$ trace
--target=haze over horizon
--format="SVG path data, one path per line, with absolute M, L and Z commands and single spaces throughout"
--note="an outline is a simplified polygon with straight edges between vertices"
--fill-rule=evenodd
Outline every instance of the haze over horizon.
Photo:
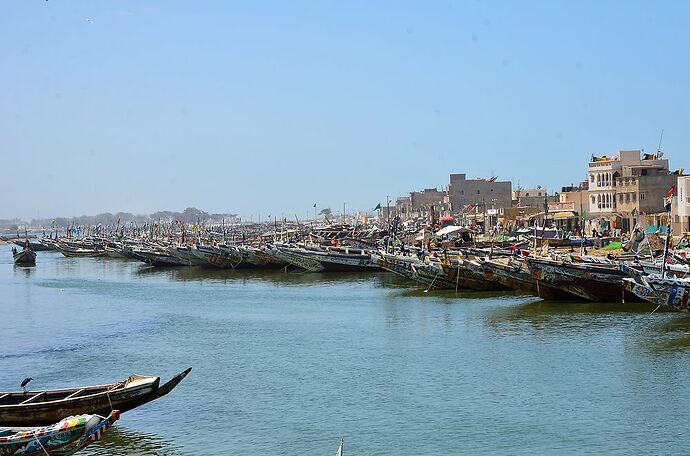
M 180 2 L 22 0 L 5 2 L 0 22 L 1 90 L 0 95 L 0 155 L 5 173 L 0 181 L 0 218 L 43 218 L 123 211 L 139 214 L 196 207 L 208 212 L 240 214 L 243 218 L 313 214 L 312 204 L 335 211 L 366 210 L 414 190 L 447 185 L 449 173 L 465 173 L 470 177 L 496 176 L 524 187 L 546 186 L 550 192 L 583 179 L 590 154 L 611 155 L 624 148 L 656 151 L 660 133 L 664 129 L 662 149 L 672 168 L 690 165 L 690 115 L 688 3 L 502 2 L 371 4 L 367 2 Z

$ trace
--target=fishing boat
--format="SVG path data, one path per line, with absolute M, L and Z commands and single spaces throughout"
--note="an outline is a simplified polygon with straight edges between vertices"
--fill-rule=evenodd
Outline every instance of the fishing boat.
M 379 269 L 372 257 L 372 252 L 365 250 L 346 247 L 320 246 L 295 246 L 280 249 L 291 257 L 290 262 L 295 265 L 314 272 L 323 271 L 370 271 Z
M 445 276 L 451 283 L 455 283 L 457 288 L 465 288 L 480 291 L 493 291 L 508 290 L 510 288 L 495 279 L 492 274 L 487 274 L 478 259 L 455 257 L 448 257 L 441 262 Z
M 287 262 L 291 265 L 304 270 L 312 272 L 319 272 L 324 269 L 322 264 L 317 260 L 300 255 L 295 252 L 296 247 L 286 245 L 278 244 L 274 246 L 274 255 L 279 259 Z
M 572 259 L 563 258 L 555 259 L 540 257 L 527 257 L 526 261 L 533 277 L 541 283 L 543 287 L 555 287 L 582 299 L 598 302 L 619 302 L 623 296 L 622 280 L 625 275 L 620 269 L 618 263 L 601 258 L 585 258 L 579 257 Z M 635 297 L 627 297 L 632 300 Z
M 57 242 L 54 247 L 66 257 L 99 257 L 104 256 L 103 249 L 96 245 L 78 244 L 63 242 Z
M 196 256 L 204 261 L 204 265 L 224 269 L 233 269 L 238 266 L 242 259 L 240 255 L 235 250 L 230 248 L 227 246 L 216 246 L 198 245 L 192 248 L 192 253 Z
M 417 256 L 398 254 L 392 254 L 379 251 L 373 255 L 374 260 L 380 268 L 396 274 L 414 281 L 419 281 L 421 280 L 413 268 L 414 265 L 422 262 Z
M 660 274 L 644 275 L 640 274 L 624 278 L 623 285 L 626 290 L 643 300 L 659 306 L 656 308 L 663 306 L 670 310 L 684 312 L 689 312 L 690 286 L 690 278 L 664 277 Z
M 19 456 L 46 455 L 65 456 L 74 454 L 99 439 L 119 418 L 120 412 L 114 409 L 107 417 L 100 416 L 96 414 L 72 416 L 64 418 L 58 422 L 49 426 L 32 428 L 0 428 L 0 454 L 10 456 Z
M 522 257 L 502 257 L 483 260 L 481 264 L 483 269 L 493 278 L 507 287 L 549 300 L 569 300 L 573 299 L 573 295 L 556 287 L 552 287 L 534 278 L 531 274 L 528 265 Z
M 132 250 L 131 255 L 137 259 L 152 266 L 162 267 L 177 266 L 186 266 L 190 265 L 189 261 L 182 259 L 166 250 L 150 249 L 152 250 Z
M 236 246 L 236 250 L 243 260 L 239 263 L 238 267 L 270 269 L 284 268 L 290 263 L 280 259 L 271 253 L 269 249 L 268 254 L 263 248 L 250 246 Z
M 207 264 L 206 260 L 195 255 L 192 250 L 192 247 L 187 245 L 178 245 L 169 248 L 170 253 L 175 256 L 179 260 L 185 262 L 190 265 L 194 266 L 198 266 L 202 265 Z
M 0 426 L 33 426 L 54 423 L 66 416 L 85 414 L 94 414 L 107 415 L 113 408 L 125 412 L 166 395 L 186 377 L 192 369 L 188 368 L 175 376 L 165 384 L 160 385 L 160 377 L 133 375 L 125 380 L 110 384 L 63 389 L 25 392 L 0 392 Z
M 14 263 L 18 265 L 36 265 L 36 252 L 31 249 L 26 241 L 25 248 L 21 251 L 17 251 L 15 247 L 12 250 Z

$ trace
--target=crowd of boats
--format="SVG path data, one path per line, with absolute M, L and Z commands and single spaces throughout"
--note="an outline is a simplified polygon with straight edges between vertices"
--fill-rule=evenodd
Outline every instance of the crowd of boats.
M 671 238 L 654 245 L 644 233 L 638 231 L 627 244 L 627 252 L 588 256 L 584 242 L 576 242 L 565 248 L 555 248 L 537 237 L 504 237 L 500 242 L 495 239 L 480 241 L 468 227 L 448 226 L 424 236 L 389 236 L 386 230 L 362 230 L 349 226 L 329 226 L 321 228 L 275 231 L 246 238 L 229 240 L 219 233 L 208 232 L 203 235 L 182 230 L 154 236 L 146 235 L 129 236 L 125 235 L 52 238 L 15 241 L 27 250 L 57 250 L 67 257 L 100 257 L 114 259 L 134 259 L 156 267 L 202 267 L 232 269 L 258 268 L 285 269 L 294 268 L 311 272 L 332 271 L 365 271 L 386 270 L 404 277 L 429 289 L 515 290 L 550 300 L 582 300 L 606 302 L 643 300 L 676 311 L 687 311 L 690 294 L 689 265 L 685 250 L 673 245 Z
M 584 300 L 602 302 L 644 300 L 659 308 L 687 312 L 690 293 L 690 268 L 687 239 L 674 244 L 670 235 L 656 242 L 639 230 L 627 241 L 624 250 L 595 255 L 587 253 L 585 240 L 577 240 L 554 247 L 535 231 L 533 236 L 493 236 L 480 240 L 469 227 L 449 226 L 402 232 L 376 229 L 365 230 L 350 226 L 329 226 L 320 228 L 275 230 L 264 234 L 257 232 L 228 239 L 226 231 L 190 231 L 184 228 L 157 233 L 118 230 L 75 237 L 73 233 L 37 238 L 14 239 L 13 258 L 17 265 L 35 265 L 37 251 L 56 251 L 67 257 L 99 257 L 105 260 L 137 260 L 154 267 L 201 267 L 231 269 L 294 269 L 316 273 L 332 271 L 388 271 L 429 289 L 463 289 L 485 291 L 514 290 L 549 300 Z M 0 393 L 0 455 L 73 454 L 99 438 L 119 418 L 120 413 L 167 394 L 190 372 L 189 368 L 161 386 L 158 377 L 134 376 L 114 384 L 46 391 Z M 24 388 L 31 378 L 21 384 Z

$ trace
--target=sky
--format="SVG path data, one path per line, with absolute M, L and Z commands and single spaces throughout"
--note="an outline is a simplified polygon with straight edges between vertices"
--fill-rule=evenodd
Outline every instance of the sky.
M 512 1 L 250 1 L 6 0 L 0 13 L 0 180 L 0 218 L 43 218 L 123 211 L 140 213 L 196 207 L 210 212 L 237 213 L 248 219 L 313 215 L 313 204 L 338 211 L 371 210 L 377 203 L 421 189 L 447 186 L 449 173 L 466 173 L 469 178 L 495 176 L 526 188 L 542 185 L 552 192 L 585 178 L 589 157 L 631 148 L 654 152 L 664 129 L 662 148 L 672 167 L 690 167 L 690 26 L 690 2 Z

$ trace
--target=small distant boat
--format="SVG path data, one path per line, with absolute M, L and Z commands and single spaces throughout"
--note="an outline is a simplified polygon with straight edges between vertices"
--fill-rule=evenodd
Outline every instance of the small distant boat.
M 125 380 L 111 384 L 55 390 L 24 392 L 0 392 L 0 426 L 27 426 L 44 425 L 56 422 L 67 415 L 92 414 L 107 415 L 113 408 L 125 412 L 166 395 L 186 377 L 192 369 L 188 368 L 175 376 L 165 384 L 160 385 L 160 377 L 133 375 Z
M 18 265 L 36 265 L 36 252 L 32 250 L 31 246 L 28 240 L 24 244 L 24 249 L 18 252 L 16 248 L 12 249 L 14 263 Z
M 63 456 L 72 455 L 99 439 L 119 418 L 119 411 L 114 410 L 106 417 L 95 415 L 81 415 L 67 417 L 54 424 L 45 427 L 29 428 L 0 428 L 0 454 L 10 456 L 29 456 L 48 455 Z

